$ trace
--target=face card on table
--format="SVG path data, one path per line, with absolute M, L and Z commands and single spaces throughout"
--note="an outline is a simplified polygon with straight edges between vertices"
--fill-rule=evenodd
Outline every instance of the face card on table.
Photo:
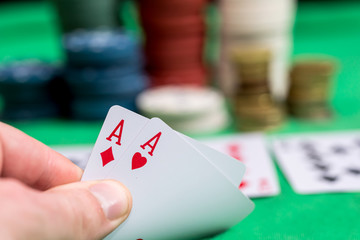
M 93 180 L 106 178 L 109 172 L 116 164 L 116 160 L 115 156 L 121 156 L 146 123 L 148 119 L 131 111 L 119 106 L 112 106 L 109 111 L 104 122 L 93 149 L 81 180 Z
M 284 136 L 275 138 L 273 142 L 273 148 L 280 166 L 295 191 L 301 194 L 309 194 L 329 192 L 345 192 L 360 191 L 360 132 L 343 132 L 339 133 L 305 134 L 300 135 Z
M 256 133 L 254 134 L 238 134 L 210 139 L 206 139 L 201 142 L 236 159 L 246 165 L 246 171 L 244 177 L 239 187 L 248 197 L 260 197 L 271 196 L 279 194 L 280 189 L 277 177 L 273 163 L 268 152 L 264 135 Z
M 210 162 L 190 144 L 159 119 L 154 118 L 149 121 L 127 150 L 109 176 L 109 178 L 119 180 L 127 186 L 133 197 L 133 208 L 128 220 L 106 238 L 108 239 L 188 239 L 197 238 L 223 231 L 239 222 L 253 210 L 254 204 L 246 197 Z

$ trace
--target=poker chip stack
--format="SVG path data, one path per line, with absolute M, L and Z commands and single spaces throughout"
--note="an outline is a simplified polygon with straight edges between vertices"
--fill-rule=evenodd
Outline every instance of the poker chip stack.
M 217 90 L 207 87 L 203 87 L 199 88 L 190 86 L 162 86 L 149 89 L 141 93 L 137 100 L 139 111 L 145 116 L 150 118 L 155 117 L 159 117 L 171 127 L 180 132 L 188 134 L 202 134 L 218 132 L 226 128 L 229 123 L 229 115 L 225 105 L 224 96 Z
M 233 48 L 242 47 L 242 48 L 251 47 L 265 47 L 270 49 L 271 53 L 270 70 L 269 68 L 270 80 L 270 90 L 272 95 L 280 100 L 284 100 L 287 90 L 288 60 L 290 56 L 292 45 L 292 29 L 294 18 L 295 0 L 221 0 L 220 4 L 221 32 L 220 57 L 218 65 L 218 74 L 217 79 L 219 87 L 229 96 L 234 95 L 234 86 L 236 83 L 235 71 L 231 63 L 231 52 Z
M 61 27 L 61 30 L 65 33 L 71 32 L 80 29 L 112 29 L 116 27 L 120 24 L 119 19 L 119 5 L 121 1 L 117 0 L 52 0 L 54 4 L 58 17 L 59 23 Z
M 265 48 L 257 48 L 245 49 L 239 48 L 234 50 L 233 48 L 232 57 L 236 71 L 236 79 L 238 80 L 235 91 L 234 102 L 234 110 L 237 128 L 242 131 L 263 131 L 272 130 L 279 127 L 283 122 L 285 117 L 284 112 L 280 105 L 275 101 L 270 93 L 269 82 L 269 64 L 271 57 L 271 51 Z
M 205 35 L 205 21 L 203 11 L 207 1 L 205 0 L 175 0 L 171 1 L 165 0 L 139 0 L 138 5 L 140 20 L 145 36 L 145 43 L 144 50 L 146 58 L 146 67 L 153 86 L 169 85 L 176 84 L 203 86 L 207 84 L 207 76 L 203 58 Z
M 59 71 L 58 67 L 48 63 L 34 59 L 29 59 L 27 60 L 17 61 L 0 66 L 0 94 L 3 98 L 4 104 L 0 118 L 6 120 L 27 120 L 58 117 L 59 111 L 49 91 L 49 87 L 52 80 L 55 78 Z
M 64 45 L 67 57 L 67 69 L 65 74 L 65 78 L 70 88 L 73 95 L 73 100 L 71 108 L 73 117 L 80 119 L 84 119 L 95 120 L 104 118 L 109 108 L 113 105 L 119 105 L 136 112 L 136 107 L 135 100 L 138 94 L 148 87 L 148 81 L 143 72 L 143 59 L 140 46 L 136 37 L 122 30 L 108 30 L 86 31 L 81 30 L 66 34 L 64 38 Z
M 292 68 L 290 75 L 290 86 L 287 101 L 288 112 L 295 117 L 310 120 L 319 120 L 331 117 L 331 110 L 329 105 L 330 89 L 332 81 L 331 81 L 336 69 L 336 61 L 330 57 L 309 57 L 304 56 L 297 59 Z

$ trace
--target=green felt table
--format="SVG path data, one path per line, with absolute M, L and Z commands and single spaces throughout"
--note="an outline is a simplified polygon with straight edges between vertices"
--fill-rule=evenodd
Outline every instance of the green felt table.
M 358 130 L 360 126 L 360 1 L 327 1 L 313 2 L 303 1 L 298 3 L 295 25 L 293 33 L 294 39 L 293 56 L 302 53 L 321 53 L 335 56 L 339 61 L 341 66 L 334 83 L 331 101 L 335 111 L 334 117 L 329 121 L 318 123 L 301 121 L 290 118 L 282 128 L 266 134 L 270 137 L 274 135 L 286 133 L 321 132 L 348 130 Z M 254 211 L 244 220 L 224 233 L 210 239 L 340 239 L 360 239 L 360 193 L 345 193 L 301 195 L 295 193 L 278 167 L 277 169 L 281 188 L 281 192 L 278 196 L 258 199 L 253 199 L 256 206 Z M 40 57 L 54 61 L 62 61 L 63 55 L 54 10 L 48 2 L 24 2 L 0 4 L 0 62 L 7 61 L 15 58 L 34 57 Z M 93 144 L 100 130 L 102 122 L 87 122 L 56 119 L 47 120 L 9 123 L 49 145 L 66 144 Z M 130 4 L 121 15 L 125 19 L 126 28 L 139 33 L 134 6 Z M 216 56 L 216 43 L 210 42 L 207 46 L 210 50 L 208 54 L 209 58 Z M 209 8 L 209 22 L 216 22 L 217 15 L 215 8 Z M 234 128 L 230 127 L 225 131 L 217 134 L 226 134 L 235 132 Z

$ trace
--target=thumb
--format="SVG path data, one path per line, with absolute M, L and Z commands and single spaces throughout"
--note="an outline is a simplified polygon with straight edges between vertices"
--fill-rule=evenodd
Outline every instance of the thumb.
M 126 219 L 130 213 L 132 205 L 132 201 L 130 193 L 125 186 L 119 182 L 111 180 L 104 181 L 79 182 L 61 186 L 52 189 L 45 193 L 49 202 L 55 202 L 56 209 L 52 208 L 52 210 L 56 211 L 56 215 L 64 226 L 58 230 L 57 234 L 65 233 L 70 234 L 63 237 L 73 239 L 99 239 L 104 237 L 112 231 Z
M 11 239 L 101 239 L 111 232 L 127 218 L 130 212 L 132 205 L 132 201 L 130 193 L 121 183 L 111 180 L 100 181 L 78 182 L 60 186 L 44 192 L 34 190 L 18 182 L 10 181 L 3 181 L 0 187 L 0 193 L 4 191 L 6 198 L 2 200 L 5 211 L 0 218 L 0 222 L 4 223 L 4 227 L 7 231 L 4 236 L 9 235 Z

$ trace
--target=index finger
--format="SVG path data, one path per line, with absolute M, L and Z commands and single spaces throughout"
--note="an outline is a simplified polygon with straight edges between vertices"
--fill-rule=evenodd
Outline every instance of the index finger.
M 15 178 L 32 187 L 37 189 L 44 190 L 60 185 L 80 180 L 82 174 L 82 170 L 65 157 L 44 144 L 29 136 L 19 130 L 4 123 L 0 122 L 0 176 L 3 177 Z

